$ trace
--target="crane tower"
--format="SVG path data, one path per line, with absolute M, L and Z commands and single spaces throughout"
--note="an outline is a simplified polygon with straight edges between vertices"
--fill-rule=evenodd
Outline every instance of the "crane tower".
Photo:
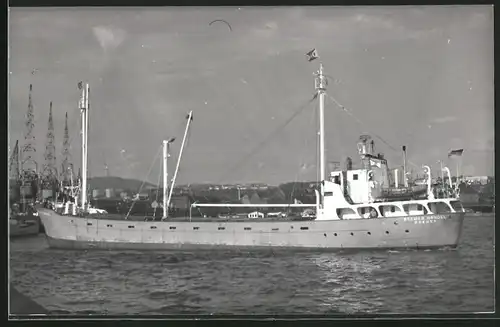
M 33 199 L 36 197 L 38 188 L 38 177 L 37 173 L 38 167 L 35 157 L 36 152 L 35 145 L 35 136 L 33 135 L 34 121 L 34 109 L 32 99 L 32 84 L 30 84 L 29 91 L 29 97 L 28 108 L 26 116 L 24 142 L 21 153 L 21 194 L 22 198 L 29 198 Z
M 65 124 L 63 141 L 62 158 L 63 160 L 61 166 L 61 171 L 60 178 L 64 185 L 67 186 L 70 184 L 70 171 L 71 165 L 70 142 L 69 138 L 68 119 L 68 114 L 66 111 L 65 120 Z
M 46 146 L 44 155 L 45 161 L 43 168 L 42 179 L 42 196 L 44 199 L 49 197 L 54 198 L 57 185 L 57 170 L 56 166 L 55 143 L 54 126 L 53 122 L 52 109 L 52 102 L 50 102 L 49 114 L 48 123 L 48 129 L 46 139 Z

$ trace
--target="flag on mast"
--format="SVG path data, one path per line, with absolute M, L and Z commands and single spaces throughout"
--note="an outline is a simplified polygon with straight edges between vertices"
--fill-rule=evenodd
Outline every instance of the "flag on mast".
M 305 54 L 309 62 L 310 62 L 314 60 L 319 58 L 319 56 L 316 49 L 315 48 Z
M 457 156 L 462 156 L 464 149 L 459 149 L 457 150 L 451 150 L 448 155 L 448 157 Z

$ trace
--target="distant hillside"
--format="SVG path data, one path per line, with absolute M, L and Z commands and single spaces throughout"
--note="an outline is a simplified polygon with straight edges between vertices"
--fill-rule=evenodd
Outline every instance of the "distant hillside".
M 89 189 L 102 189 L 100 190 L 109 189 L 115 189 L 129 190 L 134 192 L 138 191 L 143 183 L 144 182 L 139 180 L 133 179 L 129 179 L 117 177 L 96 177 L 89 179 Z M 157 188 L 154 184 L 147 182 L 143 184 L 143 190 L 151 189 L 152 188 Z

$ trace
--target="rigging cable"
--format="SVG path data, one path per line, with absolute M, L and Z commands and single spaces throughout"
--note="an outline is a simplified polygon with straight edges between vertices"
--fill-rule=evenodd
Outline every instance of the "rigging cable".
M 352 111 L 341 104 L 334 98 L 329 94 L 327 94 L 330 99 L 340 108 L 349 115 L 360 124 L 366 127 L 366 124 L 358 118 L 356 117 Z M 371 131 L 368 131 L 372 134 L 386 145 L 391 149 L 396 152 L 400 151 L 394 147 L 382 138 L 382 137 Z M 406 161 L 418 168 L 420 168 L 419 166 L 409 160 Z
M 140 188 L 139 189 L 138 194 L 140 194 L 140 193 L 146 182 L 146 181 L 149 176 L 156 161 L 157 160 L 162 149 L 162 147 L 159 147 L 159 148 L 148 171 L 146 178 L 144 179 L 142 184 Z M 127 220 L 129 216 L 132 209 L 136 202 L 136 200 L 133 200 L 132 204 L 125 218 L 125 220 Z
M 296 175 L 293 185 L 290 197 L 290 201 L 293 202 L 293 196 L 295 192 L 296 187 L 298 183 L 299 176 L 300 174 L 301 176 L 303 167 L 305 167 L 306 172 L 308 170 L 308 166 L 303 157 L 304 157 L 304 153 L 302 151 L 299 156 L 299 171 Z M 313 110 L 312 112 L 311 119 L 310 123 L 314 123 L 314 126 L 318 126 L 316 125 L 317 113 L 318 115 L 317 110 Z M 310 136 L 306 137 L 308 136 L 304 137 L 304 147 L 301 149 L 309 149 L 308 145 Z M 313 136 L 315 137 L 315 142 L 317 138 L 317 133 L 315 132 Z M 317 168 L 317 164 L 316 162 L 316 166 Z
M 240 160 L 229 170 L 227 174 L 219 179 L 219 184 L 223 179 L 223 178 L 232 173 L 242 165 L 246 162 L 246 160 L 252 156 L 259 151 L 262 147 L 264 145 L 271 139 L 279 132 L 287 126 L 297 116 L 305 109 L 315 100 L 316 96 L 315 95 L 296 111 L 295 111 L 285 123 L 272 132 L 251 151 Z

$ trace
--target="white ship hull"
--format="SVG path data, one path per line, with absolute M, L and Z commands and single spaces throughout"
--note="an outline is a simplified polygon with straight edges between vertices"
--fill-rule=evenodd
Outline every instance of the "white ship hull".
M 39 209 L 40 218 L 44 226 L 49 246 L 53 248 L 70 249 L 99 249 L 144 250 L 225 248 L 275 248 L 320 249 L 372 249 L 456 247 L 459 241 L 464 217 L 464 212 L 437 215 L 390 217 L 366 219 L 307 221 L 281 221 L 197 222 L 181 221 L 153 222 L 88 218 L 61 215 L 49 209 Z

